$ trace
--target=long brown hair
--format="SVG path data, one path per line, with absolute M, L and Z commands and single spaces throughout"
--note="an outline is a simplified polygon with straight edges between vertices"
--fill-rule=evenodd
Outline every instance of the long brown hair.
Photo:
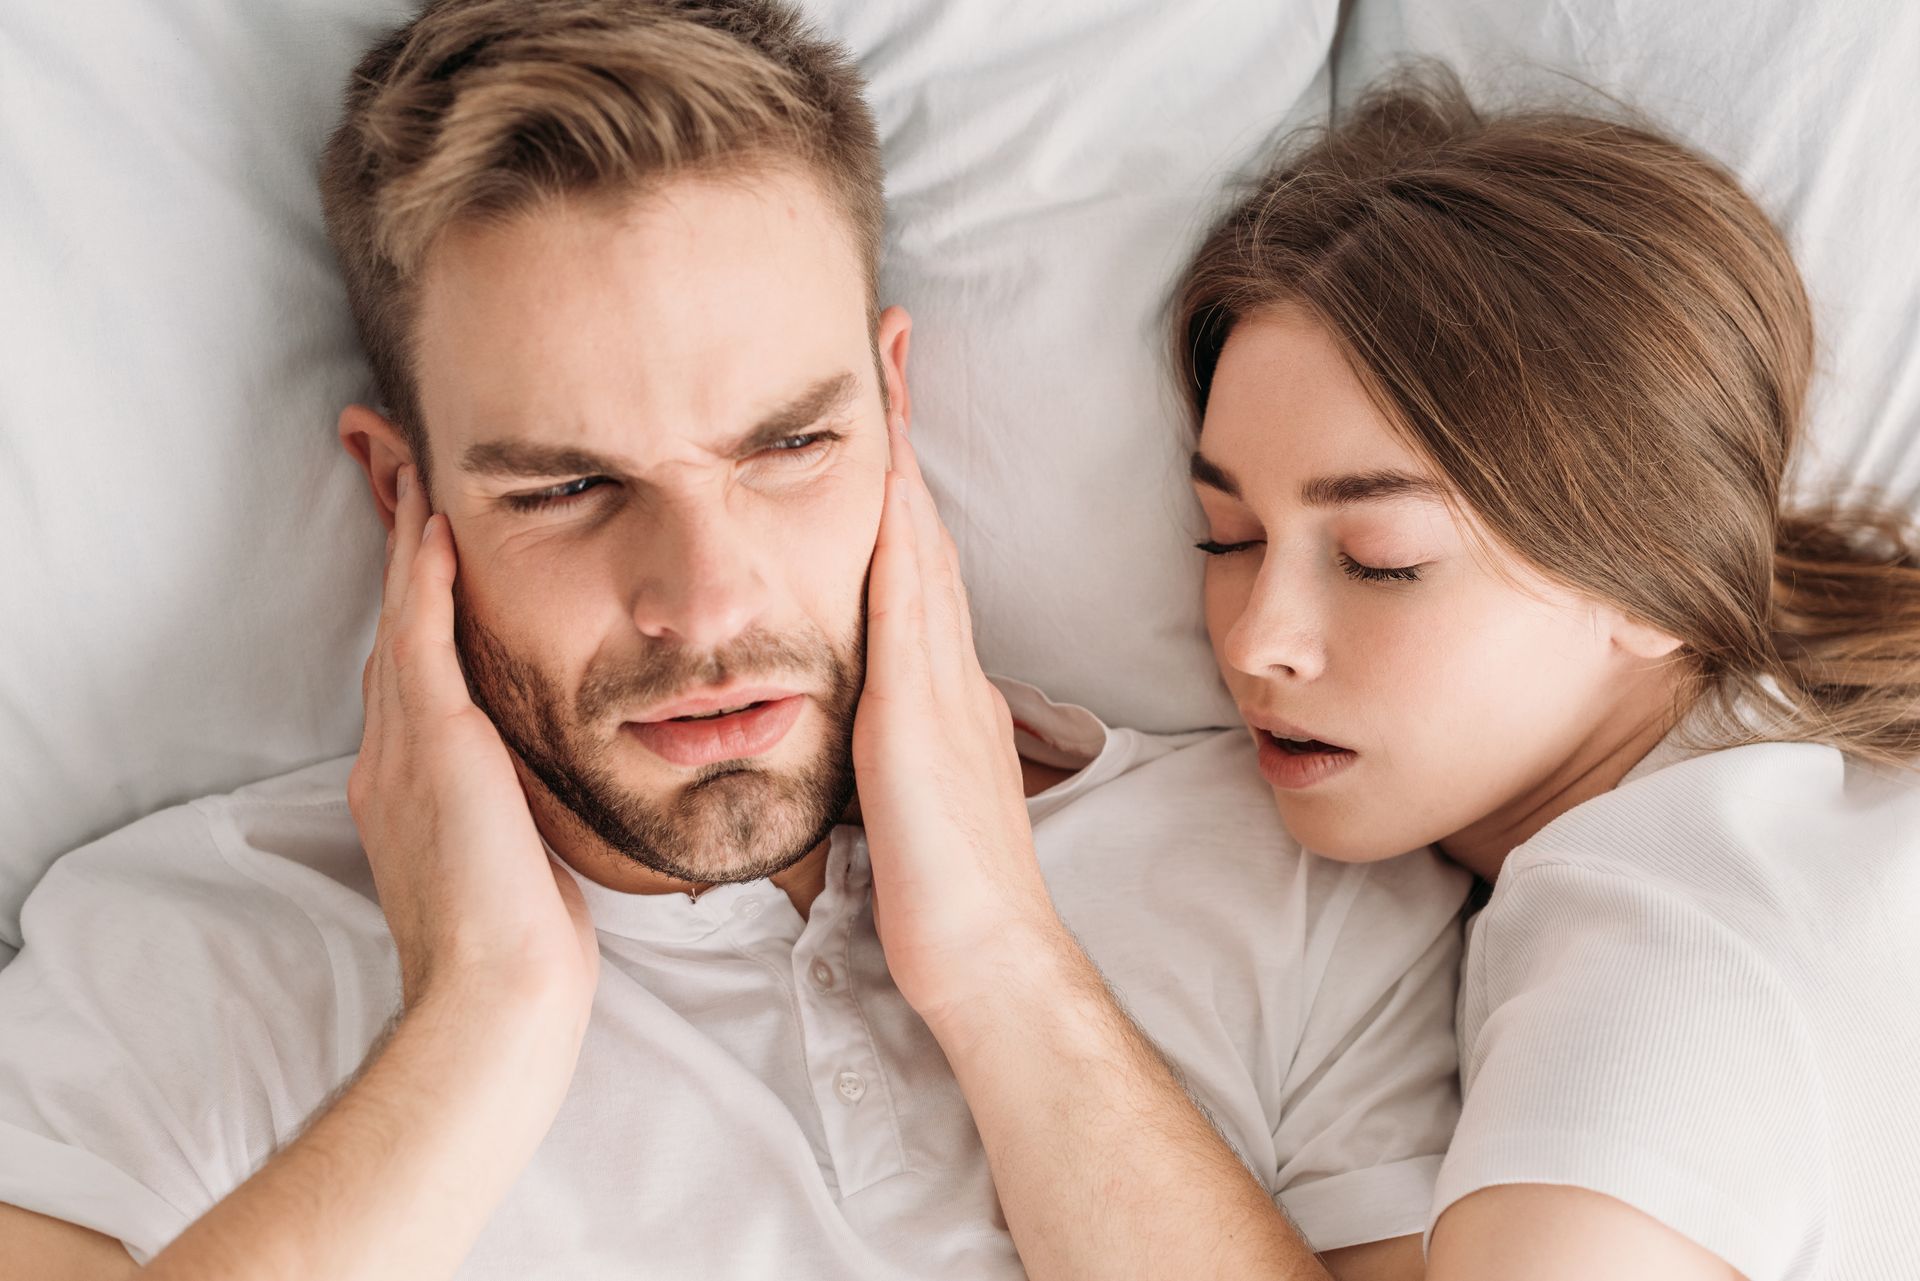
M 1711 694 L 1720 711 L 1715 741 L 1822 741 L 1885 763 L 1920 757 L 1920 558 L 1909 522 L 1872 504 L 1783 510 L 1786 475 L 1801 428 L 1815 350 L 1810 305 L 1785 240 L 1735 178 L 1717 164 L 1638 123 L 1556 111 L 1479 113 L 1451 74 L 1429 65 L 1398 73 L 1271 169 L 1209 233 L 1176 290 L 1172 334 L 1176 367 L 1198 429 L 1219 355 L 1238 318 L 1284 305 L 1304 305 L 1329 327 L 1388 420 L 1428 459 L 1496 540 L 1549 577 L 1681 639 L 1691 674 L 1684 701 Z

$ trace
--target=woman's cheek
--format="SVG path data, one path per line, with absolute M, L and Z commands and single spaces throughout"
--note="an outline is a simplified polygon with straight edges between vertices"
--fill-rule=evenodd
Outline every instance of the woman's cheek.
M 1234 567 L 1225 563 L 1223 558 L 1209 557 L 1203 576 L 1203 610 L 1210 641 L 1218 657 L 1226 638 L 1245 611 L 1252 588 L 1252 575 L 1234 572 Z

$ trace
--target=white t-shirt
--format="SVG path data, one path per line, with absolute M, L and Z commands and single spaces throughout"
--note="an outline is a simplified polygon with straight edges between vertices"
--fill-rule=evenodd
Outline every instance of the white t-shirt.
M 833 831 L 825 888 L 805 921 L 768 882 L 718 887 L 700 895 L 628 896 L 582 880 L 601 940 L 602 974 L 576 1074 L 552 1129 L 477 1241 L 462 1278 L 604 1277 L 980 1279 L 1021 1276 L 972 1119 L 936 1041 L 891 984 L 871 921 L 867 853 L 859 828 Z M 1166 738 L 1103 728 L 1093 716 L 1004 681 L 1027 755 L 1085 770 L 1030 802 L 1039 854 L 1061 911 L 1142 1027 L 1162 1045 L 1223 1132 L 1320 1249 L 1420 1231 L 1458 1104 L 1453 1020 L 1465 876 L 1425 853 L 1362 868 L 1305 857 L 1284 835 L 1244 732 Z M 397 963 L 343 794 L 350 756 L 156 814 L 59 860 L 24 906 L 25 948 L 0 975 L 0 1200 L 109 1233 L 143 1261 L 255 1170 L 357 1066 L 398 1000 Z
M 1669 739 L 1612 791 L 1573 809 L 1509 855 L 1488 905 L 1470 920 L 1459 1016 L 1465 1107 L 1437 1189 L 1433 1218 L 1462 1196 L 1491 1185 L 1527 1182 L 1580 1186 L 1623 1200 L 1719 1255 L 1750 1279 L 1920 1279 L 1920 784 L 1817 744 L 1765 744 L 1694 755 Z

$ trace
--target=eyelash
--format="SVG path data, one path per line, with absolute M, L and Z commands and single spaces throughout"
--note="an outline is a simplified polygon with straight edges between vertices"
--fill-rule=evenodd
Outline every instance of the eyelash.
M 513 510 L 529 512 L 572 505 L 573 501 L 599 485 L 589 482 L 599 482 L 608 479 L 599 475 L 576 479 L 544 491 L 527 494 L 506 496 L 503 501 Z M 826 445 L 842 438 L 837 432 L 816 432 L 788 437 L 767 448 L 764 452 L 780 455 L 783 461 L 800 461 L 813 457 Z M 793 448 L 780 448 L 793 442 L 802 442 Z
M 1374 582 L 1417 582 L 1421 577 L 1418 566 L 1392 567 L 1377 567 L 1364 565 L 1343 553 L 1339 558 L 1343 572 L 1356 580 Z M 1226 544 L 1210 541 L 1202 541 L 1194 546 L 1208 556 L 1221 556 L 1234 553 L 1255 545 L 1254 541 Z

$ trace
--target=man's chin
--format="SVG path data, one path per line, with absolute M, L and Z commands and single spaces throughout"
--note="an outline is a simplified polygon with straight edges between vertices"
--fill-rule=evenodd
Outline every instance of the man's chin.
M 663 875 L 703 885 L 761 880 L 793 866 L 820 844 L 843 816 L 854 791 L 850 766 L 837 769 L 817 757 L 798 769 L 779 769 L 760 760 L 728 761 L 683 772 L 663 786 L 656 776 L 600 809 L 601 822 L 590 824 L 614 852 Z

